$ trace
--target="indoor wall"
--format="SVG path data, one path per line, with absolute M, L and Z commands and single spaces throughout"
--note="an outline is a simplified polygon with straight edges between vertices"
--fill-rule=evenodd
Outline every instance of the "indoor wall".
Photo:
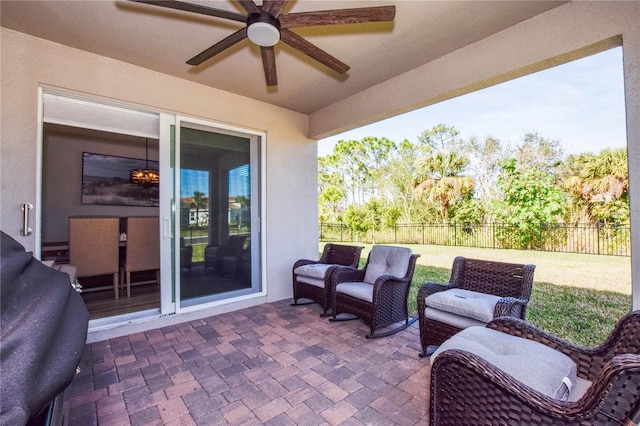
M 81 200 L 83 166 L 82 161 L 84 152 L 131 158 L 144 159 L 146 154 L 144 138 L 77 128 L 53 124 L 45 124 L 43 134 L 42 210 L 41 231 L 41 239 L 43 244 L 68 241 L 68 217 L 73 216 L 82 216 L 101 215 L 125 217 L 130 216 L 159 216 L 158 207 L 90 204 L 83 204 Z M 158 161 L 158 151 L 157 140 L 149 140 L 148 160 Z

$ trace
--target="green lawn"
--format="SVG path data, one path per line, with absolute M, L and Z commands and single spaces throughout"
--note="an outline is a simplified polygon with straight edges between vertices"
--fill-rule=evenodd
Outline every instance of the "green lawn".
M 533 290 L 527 313 L 527 320 L 539 327 L 579 345 L 592 346 L 602 343 L 620 317 L 631 309 L 631 270 L 630 257 L 620 257 L 530 251 L 482 249 L 463 247 L 413 245 L 402 245 L 421 255 L 418 260 L 409 300 L 411 311 L 416 312 L 417 290 L 424 281 L 444 283 L 448 281 L 453 260 L 457 256 L 517 263 L 530 263 L 536 265 Z M 344 243 L 361 245 L 365 247 L 362 254 L 361 265 L 366 261 L 371 245 L 355 243 Z M 320 243 L 320 252 L 325 244 Z

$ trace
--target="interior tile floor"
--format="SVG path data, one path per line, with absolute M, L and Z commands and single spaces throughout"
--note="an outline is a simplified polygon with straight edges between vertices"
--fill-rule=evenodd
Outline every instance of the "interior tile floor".
M 291 299 L 87 345 L 80 365 L 81 371 L 67 390 L 64 407 L 66 424 L 71 425 L 339 425 L 424 425 L 428 423 L 428 402 L 430 374 L 429 360 L 418 358 L 419 345 L 418 323 L 390 337 L 368 340 L 363 337 L 370 329 L 359 320 L 335 323 L 319 317 L 318 305 L 290 306 Z

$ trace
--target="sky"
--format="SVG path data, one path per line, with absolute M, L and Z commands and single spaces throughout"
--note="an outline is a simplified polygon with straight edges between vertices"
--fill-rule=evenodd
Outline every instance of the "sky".
M 507 144 L 513 145 L 521 143 L 526 132 L 534 132 L 547 139 L 559 141 L 565 154 L 575 154 L 585 152 L 599 153 L 603 148 L 626 147 L 626 130 L 623 73 L 622 47 L 610 50 L 433 105 L 321 140 L 318 144 L 318 156 L 330 155 L 337 140 L 360 140 L 367 136 L 384 137 L 398 143 L 405 139 L 416 143 L 420 134 L 438 124 L 444 124 L 456 127 L 464 139 L 475 136 L 482 140 L 489 135 Z
M 181 187 L 180 191 L 181 197 L 192 197 L 195 191 L 201 192 L 207 197 L 209 197 L 209 172 L 201 170 L 181 169 L 180 182 Z M 250 197 L 249 164 L 245 164 L 229 171 L 229 196 L 239 196 Z

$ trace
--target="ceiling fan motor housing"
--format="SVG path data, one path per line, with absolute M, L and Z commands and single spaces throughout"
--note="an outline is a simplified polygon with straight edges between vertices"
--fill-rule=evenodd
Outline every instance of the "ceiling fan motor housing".
M 257 13 L 253 13 L 248 16 L 247 23 L 247 37 L 255 44 L 264 47 L 274 46 L 280 39 L 280 24 L 279 20 L 268 13 L 263 11 L 259 14 Z

